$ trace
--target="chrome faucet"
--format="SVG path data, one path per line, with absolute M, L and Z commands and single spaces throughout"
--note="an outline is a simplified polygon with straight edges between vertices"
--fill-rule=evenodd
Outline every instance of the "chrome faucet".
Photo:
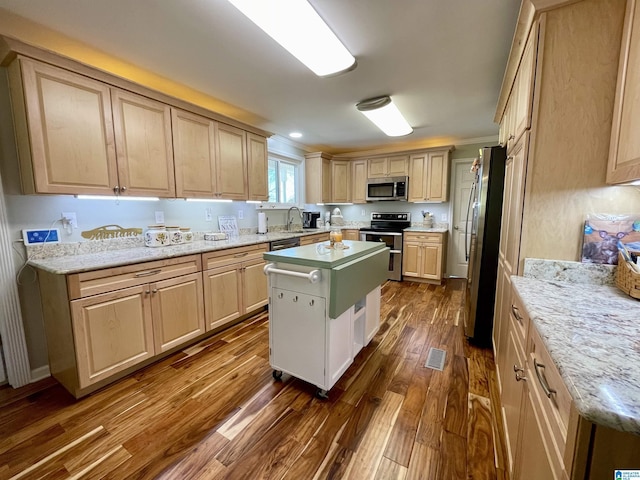
M 290 216 L 291 212 L 293 209 L 297 210 L 300 217 L 302 227 L 303 217 L 302 211 L 297 207 L 295 206 L 288 208 L 287 217 L 287 231 L 291 231 L 291 226 L 293 222 L 293 220 Z

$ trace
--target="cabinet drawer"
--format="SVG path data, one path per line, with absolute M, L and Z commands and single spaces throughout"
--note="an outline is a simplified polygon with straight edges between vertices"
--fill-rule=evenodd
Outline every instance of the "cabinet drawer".
M 303 246 L 304 245 L 308 245 L 325 241 L 329 241 L 330 236 L 328 231 L 327 233 L 323 233 L 312 235 L 301 237 L 300 241 L 300 245 Z
M 550 430 L 561 455 L 563 456 L 566 445 L 570 413 L 572 402 L 569 392 L 562 379 L 557 368 L 548 353 L 536 328 L 532 326 L 529 333 L 528 350 L 528 368 L 529 388 L 536 393 Z M 545 392 L 546 387 L 554 391 L 550 396 Z
M 529 317 L 517 293 L 513 289 L 509 310 L 509 315 L 511 319 L 513 329 L 516 333 L 521 345 L 525 345 L 525 341 L 529 327 L 530 321 Z
M 199 255 L 191 255 L 150 262 L 140 263 L 125 266 L 67 275 L 67 286 L 70 300 L 86 297 L 152 282 L 189 274 L 201 271 L 201 260 Z
M 443 239 L 443 235 L 439 233 L 415 232 L 404 232 L 404 241 L 415 241 L 429 243 L 442 243 Z
M 202 254 L 203 269 L 208 270 L 214 268 L 222 267 L 236 263 L 260 258 L 261 260 L 263 253 L 268 252 L 268 244 L 264 243 L 260 244 L 233 248 L 210 252 Z

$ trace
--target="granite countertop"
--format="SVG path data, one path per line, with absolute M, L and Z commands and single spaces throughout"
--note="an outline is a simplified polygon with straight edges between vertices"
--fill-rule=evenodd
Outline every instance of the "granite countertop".
M 328 230 L 320 229 L 309 229 L 302 232 L 272 232 L 265 234 L 249 234 L 218 241 L 209 241 L 199 240 L 189 243 L 173 246 L 153 247 L 138 246 L 131 248 L 114 249 L 82 254 L 70 254 L 61 256 L 42 258 L 29 258 L 29 264 L 37 268 L 56 274 L 69 274 L 156 260 L 175 257 L 202 253 L 211 251 L 270 242 L 276 240 L 328 232 Z
M 308 245 L 265 253 L 263 257 L 267 260 L 274 262 L 279 262 L 312 267 L 319 268 L 331 269 L 373 252 L 387 248 L 385 243 L 373 242 L 351 241 L 346 240 L 342 242 L 346 248 L 344 249 L 330 249 L 325 243 Z
M 577 410 L 582 416 L 593 423 L 640 435 L 640 339 L 640 302 L 628 296 L 615 287 L 607 285 L 591 285 L 513 276 L 512 283 L 559 371 L 574 401 Z

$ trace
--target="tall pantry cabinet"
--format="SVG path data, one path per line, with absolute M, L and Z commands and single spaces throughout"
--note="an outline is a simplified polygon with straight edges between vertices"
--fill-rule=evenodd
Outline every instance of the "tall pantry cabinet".
M 526 430 L 544 424 L 529 421 L 517 412 L 524 412 L 530 388 L 513 366 L 523 367 L 518 348 L 516 322 L 511 319 L 517 312 L 513 306 L 510 277 L 523 274 L 525 257 L 574 261 L 580 259 L 583 224 L 587 213 L 621 213 L 625 206 L 637 201 L 637 193 L 624 187 L 606 187 L 607 162 L 621 38 L 626 2 L 622 0 L 584 0 L 575 2 L 557 1 L 523 0 L 517 27 L 497 108 L 496 121 L 500 123 L 500 142 L 507 146 L 507 158 L 493 338 L 507 448 L 507 467 L 511 478 L 538 479 L 522 469 L 530 453 L 531 441 L 539 433 Z

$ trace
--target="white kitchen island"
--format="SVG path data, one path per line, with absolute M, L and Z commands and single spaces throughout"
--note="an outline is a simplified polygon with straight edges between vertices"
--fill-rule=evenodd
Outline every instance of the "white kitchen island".
M 386 280 L 389 260 L 389 249 L 383 244 L 375 242 L 345 241 L 346 250 L 328 249 L 328 243 L 310 245 L 265 253 L 263 258 L 269 262 L 264 269 L 269 279 L 269 319 L 270 363 L 273 369 L 274 378 L 278 379 L 284 372 L 318 386 L 318 396 L 326 398 L 328 392 L 352 363 L 355 356 L 373 337 L 378 329 L 380 321 L 380 285 Z

